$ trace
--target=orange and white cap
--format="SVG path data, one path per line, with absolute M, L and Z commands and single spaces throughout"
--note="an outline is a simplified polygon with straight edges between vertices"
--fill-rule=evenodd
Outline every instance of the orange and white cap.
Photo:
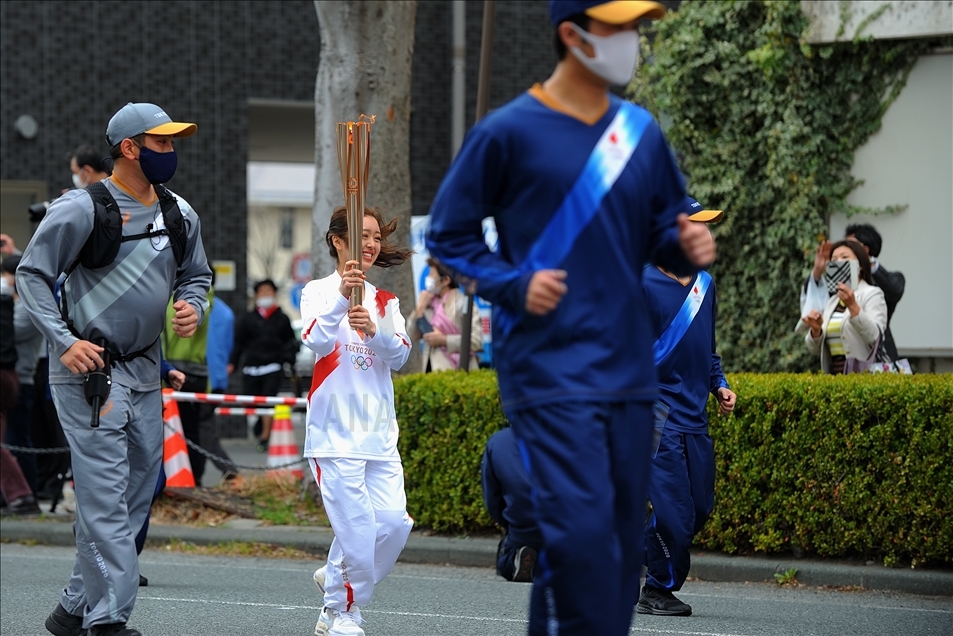
M 133 103 L 129 102 L 114 115 L 107 124 L 106 137 L 107 144 L 112 147 L 127 139 L 144 133 L 155 135 L 170 135 L 176 137 L 187 137 L 193 135 L 197 129 L 197 125 L 193 123 L 175 122 L 168 116 L 164 110 L 153 104 L 147 103 Z

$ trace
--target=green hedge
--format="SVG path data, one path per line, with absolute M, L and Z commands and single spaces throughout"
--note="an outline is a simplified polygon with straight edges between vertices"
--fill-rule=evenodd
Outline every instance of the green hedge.
M 500 406 L 496 375 L 493 371 L 483 370 L 467 374 L 463 372 L 445 372 L 394 377 L 397 416 L 400 427 L 399 449 L 404 467 L 409 512 L 418 526 L 444 532 L 459 532 L 488 530 L 494 527 L 483 503 L 480 476 L 480 462 L 486 441 L 492 434 L 507 425 Z
M 844 376 L 739 374 L 729 379 L 740 400 L 732 418 L 718 418 L 710 402 L 711 433 L 716 445 L 717 480 L 715 512 L 697 540 L 701 546 L 731 552 L 777 552 L 792 549 L 823 556 L 858 556 L 882 558 L 887 563 L 953 562 L 953 378 L 948 375 L 876 375 Z
M 801 374 L 736 374 L 728 377 L 740 400 L 731 417 L 717 417 L 713 400 L 709 404 L 717 464 L 715 513 L 695 541 L 699 546 L 731 553 L 784 553 L 792 550 L 822 556 L 879 558 L 888 564 L 953 563 L 953 378 L 948 375 L 869 375 L 837 377 Z M 409 511 L 420 527 L 460 534 L 494 529 L 482 505 L 479 464 L 485 440 L 506 424 L 500 408 L 495 374 L 487 370 L 466 375 L 460 372 L 404 376 L 395 379 L 397 415 L 401 426 L 400 450 L 405 469 Z

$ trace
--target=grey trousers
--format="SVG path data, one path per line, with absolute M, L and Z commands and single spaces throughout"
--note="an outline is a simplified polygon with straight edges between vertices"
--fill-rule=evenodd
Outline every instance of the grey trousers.
M 76 560 L 69 583 L 62 593 L 61 604 L 70 613 L 84 618 L 83 626 L 87 628 L 95 624 L 127 622 L 133 610 L 138 589 L 139 571 L 135 539 L 149 511 L 162 459 L 163 435 L 161 394 L 159 390 L 141 392 L 113 383 L 109 397 L 100 412 L 100 427 L 90 428 L 91 409 L 84 397 L 82 385 L 51 385 L 52 395 L 71 450 L 76 502 Z

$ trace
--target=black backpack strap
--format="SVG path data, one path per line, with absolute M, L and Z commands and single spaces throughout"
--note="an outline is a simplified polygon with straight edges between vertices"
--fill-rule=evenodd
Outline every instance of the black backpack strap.
M 163 218 L 177 265 L 181 265 L 184 260 L 187 240 L 187 233 L 183 216 L 176 199 L 163 185 L 155 185 Z
M 144 357 L 155 365 L 156 362 L 146 355 L 159 339 L 158 337 L 151 344 L 139 350 L 123 355 L 112 353 L 112 363 L 114 367 L 117 362 L 128 362 L 140 357 Z
M 118 254 L 122 238 L 122 215 L 117 203 L 103 182 L 97 182 L 85 187 L 93 203 L 93 227 L 78 256 L 64 272 L 67 279 L 80 263 L 89 270 L 103 267 L 113 262 Z M 78 337 L 68 313 L 63 286 L 61 284 L 60 297 L 60 307 L 61 315 L 71 332 Z
M 87 186 L 86 190 L 90 195 L 94 208 L 93 227 L 76 260 L 69 266 L 65 272 L 67 276 L 80 264 L 89 269 L 94 269 L 106 266 L 113 262 L 117 256 L 122 238 L 122 215 L 118 205 L 106 186 L 101 181 Z

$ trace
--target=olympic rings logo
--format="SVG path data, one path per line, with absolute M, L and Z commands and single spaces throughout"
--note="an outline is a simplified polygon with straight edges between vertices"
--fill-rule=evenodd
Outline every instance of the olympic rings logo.
M 361 370 L 365 371 L 369 369 L 373 364 L 373 360 L 371 357 L 367 357 L 360 355 L 351 355 L 351 361 L 353 365 L 356 370 Z

